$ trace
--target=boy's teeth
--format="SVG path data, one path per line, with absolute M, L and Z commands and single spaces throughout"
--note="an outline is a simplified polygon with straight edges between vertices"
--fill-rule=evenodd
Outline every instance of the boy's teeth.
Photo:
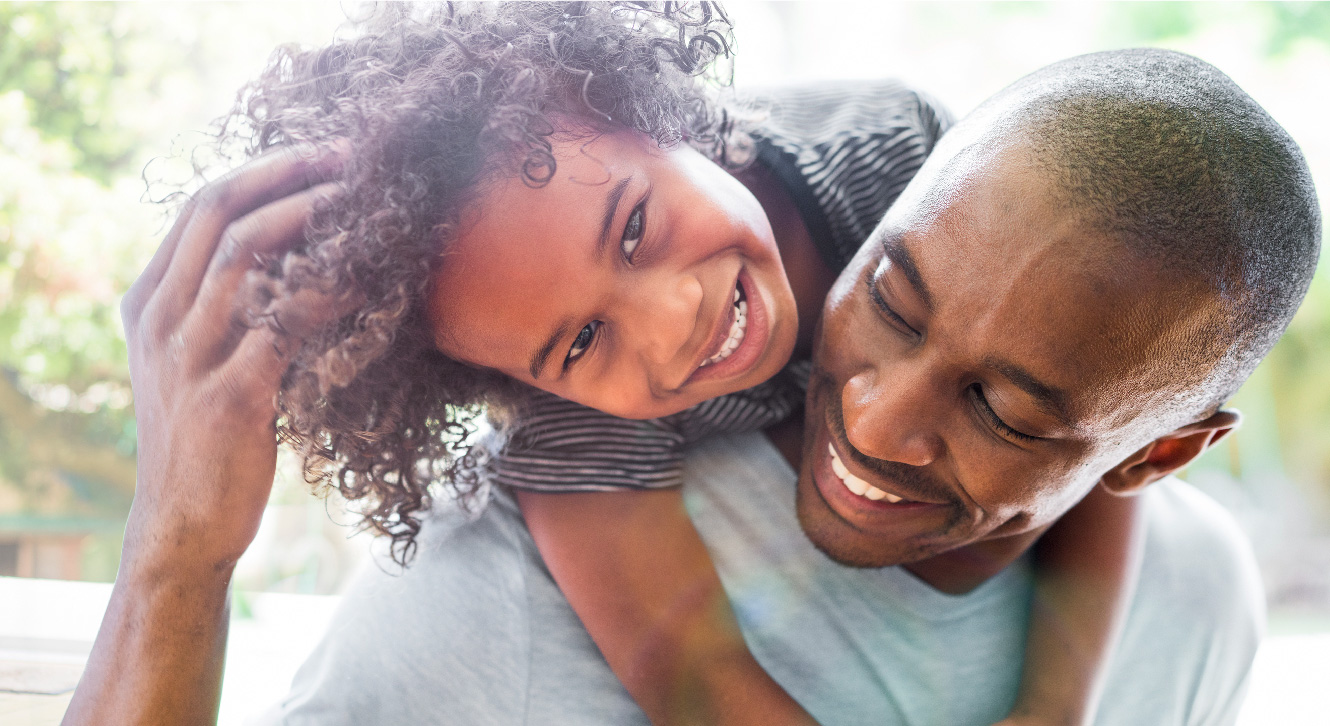
M 701 367 L 717 363 L 729 357 L 741 343 L 746 332 L 747 314 L 747 305 L 746 300 L 742 300 L 737 287 L 734 296 L 735 315 L 728 336 L 717 353 L 703 362 Z
M 885 500 L 892 504 L 904 501 L 902 498 L 884 491 L 872 486 L 865 481 L 850 473 L 836 452 L 833 446 L 829 442 L 828 449 L 830 454 L 832 468 L 837 477 L 841 479 L 846 488 L 855 494 L 873 501 Z

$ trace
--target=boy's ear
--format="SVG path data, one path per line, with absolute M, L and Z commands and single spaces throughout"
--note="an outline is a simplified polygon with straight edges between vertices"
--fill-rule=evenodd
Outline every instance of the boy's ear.
M 1222 409 L 1205 419 L 1182 427 L 1150 442 L 1104 474 L 1100 483 L 1108 492 L 1120 496 L 1134 495 L 1150 484 L 1185 467 L 1206 450 L 1240 426 L 1242 416 L 1237 410 Z

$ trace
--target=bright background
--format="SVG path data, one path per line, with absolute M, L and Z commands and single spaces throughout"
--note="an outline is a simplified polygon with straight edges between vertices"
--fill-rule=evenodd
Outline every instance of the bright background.
M 135 437 L 118 300 L 165 232 L 163 211 L 145 199 L 143 176 L 168 177 L 278 42 L 321 43 L 332 37 L 344 14 L 332 3 L 263 3 L 224 4 L 0 4 L 0 575 L 105 582 L 114 578 L 123 523 L 133 489 Z M 736 82 L 740 87 L 829 78 L 899 77 L 931 93 L 960 116 L 1007 83 L 1051 61 L 1093 50 L 1148 45 L 1189 51 L 1219 66 L 1270 110 L 1302 145 L 1325 196 L 1330 193 L 1330 93 L 1330 3 L 734 3 L 728 8 L 737 26 Z M 1284 340 L 1234 401 L 1248 417 L 1242 430 L 1192 468 L 1187 477 L 1229 506 L 1247 529 L 1261 560 L 1269 597 L 1272 635 L 1293 638 L 1330 633 L 1330 364 L 1330 282 L 1323 270 Z M 335 594 L 367 550 L 363 538 L 350 539 L 339 504 L 314 500 L 295 476 L 284 474 L 277 483 L 260 535 L 238 571 L 238 618 L 254 616 L 255 592 Z M 1251 723 L 1305 723 L 1289 703 L 1317 697 L 1270 675 L 1254 686 L 1252 708 L 1269 709 Z M 1261 657 L 1330 677 L 1330 653 L 1291 646 L 1304 640 L 1274 640 Z

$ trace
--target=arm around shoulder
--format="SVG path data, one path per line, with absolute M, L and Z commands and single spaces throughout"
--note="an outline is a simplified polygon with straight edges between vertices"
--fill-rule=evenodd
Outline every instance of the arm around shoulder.
M 1101 706 L 1101 717 L 1105 723 L 1132 722 L 1177 723 L 1189 726 L 1216 726 L 1235 722 L 1265 626 L 1264 594 L 1251 545 L 1231 514 L 1212 499 L 1190 485 L 1175 479 L 1164 479 L 1142 494 L 1146 536 L 1139 581 Z
M 617 676 L 654 724 L 693 723 L 728 724 L 814 724 L 812 718 L 762 669 L 745 644 L 710 556 L 685 511 L 680 488 L 650 490 L 547 494 L 518 491 L 517 496 L 530 532 L 553 576 Z

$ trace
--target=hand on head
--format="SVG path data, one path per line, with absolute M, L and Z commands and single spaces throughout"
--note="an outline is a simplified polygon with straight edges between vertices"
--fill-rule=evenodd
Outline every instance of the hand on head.
M 138 428 L 138 484 L 125 542 L 125 566 L 152 563 L 156 555 L 189 556 L 200 567 L 228 567 L 252 541 L 273 480 L 276 452 L 274 401 L 288 361 L 302 335 L 331 320 L 344 305 L 308 290 L 270 313 L 278 324 L 250 324 L 242 291 L 246 277 L 267 257 L 279 255 L 303 240 L 307 221 L 320 199 L 332 192 L 343 154 L 339 148 L 287 147 L 260 157 L 203 188 L 186 207 L 122 303 Z

